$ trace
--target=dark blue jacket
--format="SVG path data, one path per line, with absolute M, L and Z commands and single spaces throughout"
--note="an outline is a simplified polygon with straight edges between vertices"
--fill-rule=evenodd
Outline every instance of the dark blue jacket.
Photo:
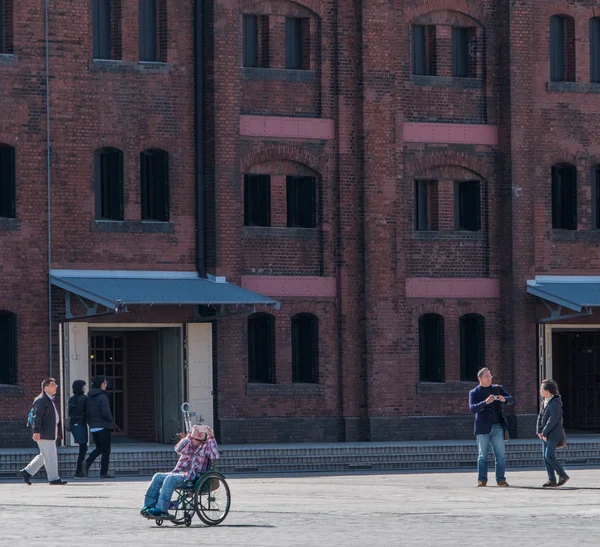
M 508 423 L 504 415 L 503 410 L 503 404 L 514 404 L 514 398 L 504 390 L 504 388 L 500 385 L 491 384 L 491 391 L 493 395 L 501 395 L 505 397 L 506 403 L 502 403 L 499 401 L 495 401 L 490 404 L 485 403 L 486 396 L 484 394 L 480 385 L 479 385 L 469 392 L 469 408 L 471 413 L 475 414 L 474 431 L 474 435 L 485 434 L 489 434 L 492 429 L 492 422 L 493 418 L 492 407 L 494 404 L 498 410 L 504 429 L 508 429 Z
M 541 433 L 543 437 L 547 437 L 548 441 L 553 443 L 557 443 L 561 441 L 565 438 L 565 434 L 563 426 L 563 422 L 562 399 L 560 395 L 554 395 L 549 401 L 546 407 L 542 406 L 539 413 L 537 423 L 537 433 Z
M 90 429 L 95 428 L 104 428 L 112 430 L 113 426 L 113 419 L 108 398 L 104 390 L 100 388 L 95 388 L 90 391 L 88 396 L 89 404 L 87 408 L 87 419 Z

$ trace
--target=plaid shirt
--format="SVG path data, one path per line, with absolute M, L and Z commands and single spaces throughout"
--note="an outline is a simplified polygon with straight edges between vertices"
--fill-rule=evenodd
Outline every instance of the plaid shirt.
M 175 446 L 175 451 L 181 455 L 172 473 L 182 473 L 185 480 L 192 480 L 198 475 L 204 472 L 208 469 L 210 462 L 219 458 L 219 454 L 217 444 L 213 438 L 195 448 L 190 438 L 186 437 Z

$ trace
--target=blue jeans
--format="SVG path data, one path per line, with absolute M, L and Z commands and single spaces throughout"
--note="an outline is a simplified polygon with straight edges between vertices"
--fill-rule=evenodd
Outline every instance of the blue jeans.
M 566 475 L 564 469 L 557 459 L 555 453 L 557 442 L 552 442 L 542 441 L 543 452 L 543 456 L 547 471 L 549 480 L 554 481 L 556 480 L 555 471 L 560 478 Z
M 495 466 L 496 482 L 505 481 L 505 462 L 504 429 L 502 424 L 493 424 L 492 429 L 490 434 L 481 434 L 476 436 L 478 448 L 478 481 L 487 481 L 488 469 L 489 447 L 491 443 L 495 459 Z
M 163 512 L 168 512 L 169 507 L 172 495 L 174 490 L 185 482 L 183 475 L 179 473 L 175 474 L 171 473 L 158 473 L 154 475 L 150 485 L 146 493 L 144 501 L 144 505 L 148 507 L 155 507 Z

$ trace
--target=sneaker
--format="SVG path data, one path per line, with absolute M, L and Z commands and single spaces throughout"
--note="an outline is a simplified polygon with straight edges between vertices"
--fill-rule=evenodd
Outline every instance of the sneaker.
M 170 514 L 162 511 L 155 507 L 150 509 L 144 514 L 155 519 L 170 520 L 173 518 Z
M 146 516 L 149 510 L 153 507 L 144 505 L 140 511 L 140 513 L 142 516 Z
M 477 484 L 477 487 L 486 487 L 487 483 L 487 481 L 479 480 Z
M 52 485 L 66 485 L 67 483 L 68 482 L 60 479 L 56 479 L 56 480 L 51 481 L 47 484 Z
M 557 483 L 556 480 L 549 480 L 541 486 L 544 488 L 553 487 L 557 487 Z
M 32 485 L 31 480 L 32 475 L 24 469 L 23 469 L 19 471 L 19 475 L 23 478 L 24 482 L 28 485 Z
M 107 474 L 105 475 L 100 475 L 100 479 L 114 479 L 115 477 L 115 475 Z
M 84 461 L 82 462 L 81 473 L 83 477 L 87 477 L 90 465 L 87 461 Z
M 569 476 L 565 474 L 564 476 L 560 477 L 558 482 L 557 485 L 559 487 L 565 484 L 570 478 Z
M 508 487 L 509 485 L 506 480 L 502 480 L 497 482 L 497 486 L 502 487 Z

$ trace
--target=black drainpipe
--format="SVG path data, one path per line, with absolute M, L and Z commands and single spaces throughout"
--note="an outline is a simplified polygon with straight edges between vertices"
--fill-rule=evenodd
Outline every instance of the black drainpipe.
M 204 66 L 203 59 L 203 0 L 195 0 L 195 23 L 195 122 L 195 147 L 196 169 L 196 266 L 200 277 L 206 278 L 205 245 L 204 206 L 204 146 L 203 109 L 204 105 L 203 88 L 203 70 Z

